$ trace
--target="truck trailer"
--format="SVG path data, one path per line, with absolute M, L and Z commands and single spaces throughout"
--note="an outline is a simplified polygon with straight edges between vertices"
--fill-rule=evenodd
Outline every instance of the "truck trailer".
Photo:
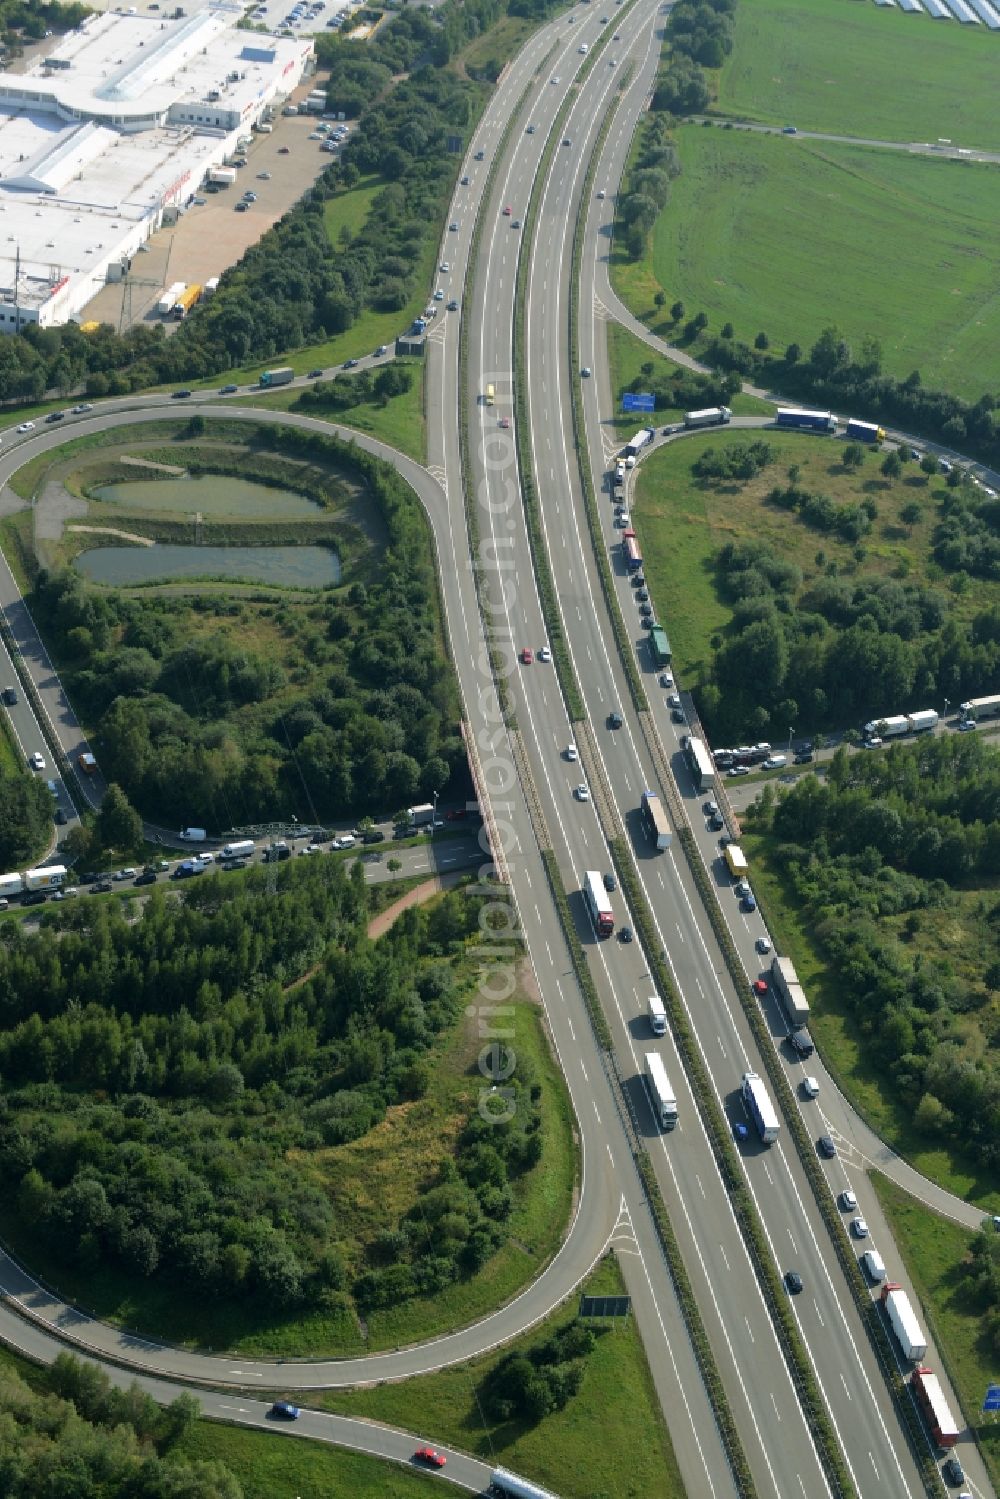
M 852 418 L 848 420 L 846 427 L 846 437 L 872 444 L 878 444 L 884 441 L 886 436 L 885 429 L 875 424 Z
M 0 876 L 0 897 L 6 899 L 20 894 L 24 890 L 23 878 L 18 872 Z
M 892 715 L 870 721 L 864 725 L 864 733 L 867 738 L 878 737 L 884 739 L 903 735 L 911 731 L 910 721 L 908 715 Z
M 963 717 L 969 720 L 978 721 L 1000 715 L 1000 694 L 969 700 L 960 704 L 960 711 Z
M 434 808 L 432 803 L 415 805 L 407 809 L 408 825 L 413 828 L 432 825 L 434 818 Z
M 771 970 L 774 986 L 778 993 L 790 1023 L 794 1026 L 801 1026 L 807 1024 L 809 1017 L 809 1006 L 792 961 L 788 958 L 775 954 L 772 959 Z
M 553 1493 L 502 1468 L 498 1468 L 492 1471 L 488 1493 L 495 1499 L 558 1499 Z
M 233 185 L 237 179 L 237 168 L 223 166 L 210 169 L 207 175 L 208 182 L 218 187 L 227 187 Z
M 661 851 L 669 847 L 672 841 L 672 832 L 670 824 L 658 795 L 650 790 L 644 790 L 640 801 L 640 813 L 644 827 L 652 845 L 656 850 Z
M 290 383 L 294 378 L 294 370 L 290 367 L 279 367 L 271 370 L 266 370 L 261 373 L 259 380 L 260 387 L 272 388 Z
M 658 1052 L 647 1052 L 644 1057 L 645 1075 L 648 1092 L 655 1116 L 660 1127 L 667 1130 L 673 1129 L 677 1121 L 677 1106 L 675 1094 L 667 1076 L 663 1061 Z
M 24 888 L 28 891 L 38 891 L 58 888 L 64 883 L 67 873 L 66 867 L 62 865 L 51 865 L 26 871 L 23 877 L 24 881 Z
M 732 417 L 732 409 L 722 406 L 693 411 L 685 413 L 684 424 L 686 428 L 694 428 L 728 424 Z
M 904 1356 L 911 1361 L 921 1361 L 927 1353 L 927 1342 L 907 1295 L 897 1283 L 887 1281 L 882 1285 L 881 1298 L 888 1318 Z
M 201 297 L 203 289 L 201 284 L 195 283 L 187 286 L 178 298 L 172 310 L 172 315 L 175 320 L 182 320 L 195 305 Z
M 652 429 L 640 429 L 629 442 L 625 445 L 624 452 L 625 457 L 634 459 L 641 450 L 653 441 L 655 435 Z
M 838 418 L 830 412 L 815 411 L 795 408 L 779 408 L 776 415 L 775 425 L 780 428 L 808 430 L 831 434 L 837 431 Z
M 916 1401 L 938 1448 L 945 1449 L 954 1446 L 958 1439 L 959 1431 L 936 1374 L 921 1364 L 912 1373 L 910 1383 Z
M 770 1144 L 777 1138 L 780 1131 L 779 1121 L 766 1090 L 759 1076 L 754 1073 L 744 1073 L 741 1083 L 741 1093 L 744 1104 L 753 1121 L 762 1144 Z
M 926 709 L 907 715 L 908 721 L 912 732 L 930 731 L 936 726 L 939 720 L 939 716 L 936 710 Z

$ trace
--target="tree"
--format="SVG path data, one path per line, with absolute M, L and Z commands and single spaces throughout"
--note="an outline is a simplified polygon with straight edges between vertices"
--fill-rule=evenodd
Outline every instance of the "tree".
M 666 303 L 666 293 L 661 289 L 654 294 L 654 304 L 657 309 L 662 309 Z
M 898 479 L 902 472 L 902 465 L 898 451 L 890 451 L 884 458 L 880 467 L 880 471 L 883 476 L 891 480 Z
M 801 357 L 801 350 L 798 343 L 793 342 L 787 346 L 784 357 L 786 365 L 793 366 L 798 363 Z
M 900 518 L 906 525 L 913 526 L 917 524 L 920 520 L 922 515 L 922 508 L 918 501 L 912 500 L 901 508 L 900 513 Z
M 720 335 L 723 339 L 730 340 L 734 337 L 734 325 L 728 321 L 721 327 Z
M 682 321 L 685 315 L 685 306 L 682 300 L 678 299 L 672 305 L 670 311 L 671 318 L 675 324 Z
M 183 1391 L 163 1410 L 163 1435 L 165 1443 L 168 1448 L 178 1444 L 194 1427 L 201 1415 L 201 1403 L 191 1392 Z
M 100 844 L 107 849 L 117 849 L 123 852 L 129 852 L 139 847 L 143 836 L 142 820 L 119 785 L 113 782 L 107 789 L 96 819 L 95 834 Z
M 929 477 L 938 473 L 939 469 L 939 462 L 936 456 L 932 453 L 927 453 L 921 460 L 920 466 L 922 471 Z
M 762 351 L 766 350 L 769 346 L 769 338 L 765 331 L 760 331 L 756 336 L 754 342 L 755 349 Z
M 861 443 L 851 442 L 844 445 L 841 457 L 842 463 L 845 469 L 854 469 L 863 466 L 865 459 L 865 450 Z
M 402 867 L 401 861 L 395 857 L 390 857 L 387 861 L 386 868 L 391 873 L 397 873 Z

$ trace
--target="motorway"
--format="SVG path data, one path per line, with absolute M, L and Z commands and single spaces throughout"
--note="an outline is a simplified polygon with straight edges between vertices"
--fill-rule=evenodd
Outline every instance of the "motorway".
M 441 256 L 453 265 L 445 295 L 458 294 L 478 212 L 486 225 L 468 318 L 472 471 L 467 477 L 485 541 L 477 559 L 468 559 L 459 433 L 458 319 L 439 320 L 428 343 L 428 471 L 343 428 L 341 434 L 392 460 L 420 495 L 434 527 L 452 652 L 496 815 L 501 820 L 512 893 L 578 1119 L 582 1165 L 580 1206 L 563 1249 L 542 1277 L 513 1303 L 476 1326 L 419 1348 L 357 1360 L 285 1364 L 228 1360 L 149 1345 L 75 1315 L 7 1264 L 2 1282 L 39 1316 L 117 1359 L 223 1387 L 255 1379 L 297 1390 L 411 1374 L 465 1357 L 528 1326 L 577 1283 L 608 1243 L 616 1245 L 689 1494 L 732 1493 L 729 1469 L 632 1161 L 629 1127 L 594 1040 L 549 889 L 520 774 L 535 792 L 566 888 L 577 890 L 583 870 L 609 868 L 607 839 L 593 804 L 575 802 L 572 789 L 591 771 L 603 782 L 617 820 L 631 838 L 643 887 L 720 1104 L 734 1120 L 743 1116 L 735 1092 L 743 1069 L 763 1070 L 689 872 L 675 851 L 653 857 L 637 832 L 635 811 L 642 789 L 660 780 L 648 743 L 660 739 L 749 976 L 759 971 L 753 943 L 764 927 L 734 906 L 661 694 L 650 690 L 651 722 L 641 725 L 629 701 L 591 552 L 573 444 L 566 331 L 572 234 L 587 162 L 627 56 L 636 64 L 604 151 L 598 182 L 612 189 L 619 179 L 635 121 L 651 86 L 659 48 L 655 5 L 638 3 L 576 92 L 571 79 L 604 28 L 584 4 L 537 33 L 508 71 L 470 147 L 469 188 L 459 187 Z M 654 1129 L 638 1077 L 650 1039 L 643 1016 L 651 982 L 638 946 L 595 943 L 578 899 L 572 903 L 645 1142 L 651 1153 L 759 1491 L 790 1496 L 829 1492 L 679 1061 L 666 1039 L 658 1044 L 678 1093 L 680 1124 L 668 1137 Z M 919 1494 L 923 1487 L 798 1160 L 780 1141 L 769 1150 L 745 1147 L 744 1166 L 779 1269 L 798 1268 L 807 1283 L 795 1310 L 859 1494 Z M 496 419 L 511 414 L 515 277 L 521 238 L 511 221 L 525 215 L 549 129 L 567 96 L 573 99 L 544 188 L 537 234 L 531 245 L 526 313 L 527 411 L 544 532 L 567 640 L 592 727 L 570 724 L 552 666 L 516 664 L 521 646 L 542 647 L 545 635 L 520 500 L 514 443 Z M 616 540 L 602 479 L 607 462 L 602 416 L 613 411 L 600 311 L 609 205 L 595 201 L 589 212 L 581 298 L 581 360 L 596 372 L 584 390 L 589 460 L 606 517 L 606 544 Z M 497 709 L 474 582 L 474 568 L 484 574 L 493 647 L 504 647 L 518 728 L 504 726 Z M 53 672 L 24 653 L 57 739 L 72 762 L 83 741 Z M 73 432 L 143 421 L 162 396 L 102 405 Z M 197 400 L 187 404 L 184 415 L 282 421 L 330 432 L 328 423 Z M 491 151 L 526 86 L 530 89 L 487 202 L 481 202 Z M 40 432 L 3 453 L 0 478 L 66 435 Z M 19 598 L 0 570 L 0 601 L 9 617 Z M 635 629 L 638 662 L 653 690 L 642 631 Z M 847 1184 L 843 1157 L 830 1166 L 831 1191 Z M 990 1488 L 963 1444 L 962 1454 L 981 1494 Z M 618 577 L 625 620 L 636 619 L 630 588 Z M 803 1107 L 819 1134 L 825 1097 Z M 499 390 L 495 411 L 478 399 L 489 382 Z M 562 752 L 578 741 L 584 764 L 570 764 Z M 605 726 L 611 708 L 626 720 L 617 734 Z M 4 1336 L 22 1323 L 3 1308 Z M 630 917 L 618 896 L 618 921 Z M 25 645 L 33 632 L 19 619 Z

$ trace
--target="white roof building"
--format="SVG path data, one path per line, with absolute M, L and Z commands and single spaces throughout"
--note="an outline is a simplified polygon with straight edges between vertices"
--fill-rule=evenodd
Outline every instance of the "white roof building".
M 218 5 L 169 21 L 146 15 L 93 14 L 26 74 L 0 73 L 0 332 L 13 332 L 30 321 L 50 325 L 68 321 L 110 279 L 119 278 L 137 248 L 161 225 L 165 211 L 183 204 L 213 167 L 219 165 L 274 100 L 286 97 L 302 78 L 313 54 L 309 38 L 282 39 L 235 28 L 241 9 Z

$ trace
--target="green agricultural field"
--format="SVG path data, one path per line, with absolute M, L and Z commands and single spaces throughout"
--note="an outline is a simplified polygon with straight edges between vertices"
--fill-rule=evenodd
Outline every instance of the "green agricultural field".
M 730 320 L 737 338 L 750 343 L 763 330 L 776 350 L 793 341 L 807 349 L 826 326 L 836 325 L 857 349 L 870 333 L 881 341 L 884 370 L 901 378 L 919 369 L 924 385 L 974 399 L 1000 384 L 1000 287 L 996 275 L 996 227 L 1000 220 L 1000 175 L 994 169 L 886 151 L 720 129 L 686 128 L 678 133 L 683 170 L 673 186 L 673 199 L 654 227 L 651 244 L 652 273 L 669 301 L 683 299 L 689 315 L 705 310 L 711 335 Z
M 981 1305 L 970 1292 L 959 1268 L 968 1254 L 971 1232 L 929 1210 L 877 1171 L 871 1178 L 910 1277 L 924 1309 L 930 1328 L 962 1405 L 962 1413 L 973 1429 L 995 1486 L 1000 1485 L 1000 1428 L 994 1418 L 980 1414 L 985 1387 L 996 1379 L 996 1364 Z
M 720 114 L 856 137 L 933 144 L 946 137 L 959 147 L 1000 147 L 1000 119 L 996 107 L 999 38 L 980 27 L 967 27 L 879 8 L 865 0 L 758 0 L 739 0 L 733 50 L 721 73 L 717 109 Z
M 432 1433 L 436 1439 L 522 1473 L 568 1499 L 590 1499 L 597 1495 L 626 1499 L 655 1495 L 660 1499 L 680 1499 L 684 1492 L 635 1321 L 602 1333 L 586 1362 L 582 1387 L 565 1408 L 537 1422 L 514 1419 L 504 1422 L 491 1419 L 476 1396 L 482 1379 L 507 1353 L 528 1351 L 574 1319 L 577 1303 L 575 1295 L 522 1340 L 470 1363 L 411 1380 L 352 1392 L 320 1394 L 309 1403 L 341 1413 Z M 583 1289 L 592 1294 L 619 1294 L 625 1290 L 617 1263 L 609 1257 L 595 1270 Z
M 726 542 L 752 539 L 765 542 L 802 570 L 804 587 L 834 565 L 842 576 L 877 576 L 942 585 L 942 575 L 930 556 L 931 538 L 945 486 L 940 475 L 929 479 L 913 464 L 906 465 L 901 478 L 893 483 L 880 475 L 880 455 L 869 452 L 857 473 L 845 470 L 840 460 L 843 444 L 820 438 L 769 429 L 763 434 L 722 429 L 690 437 L 660 449 L 641 464 L 633 515 L 657 612 L 666 624 L 679 672 L 692 681 L 709 658 L 711 637 L 727 625 L 732 612 L 716 591 L 712 558 Z M 813 492 L 823 492 L 839 505 L 874 498 L 879 513 L 859 563 L 853 544 L 818 532 L 793 515 L 764 501 L 773 486 L 784 484 L 792 464 L 800 468 L 799 484 Z M 692 464 L 707 447 L 718 447 L 759 435 L 765 436 L 777 459 L 747 484 L 705 482 L 691 472 Z M 998 585 L 979 581 L 965 593 L 952 597 L 951 608 L 963 622 L 1000 596 Z

